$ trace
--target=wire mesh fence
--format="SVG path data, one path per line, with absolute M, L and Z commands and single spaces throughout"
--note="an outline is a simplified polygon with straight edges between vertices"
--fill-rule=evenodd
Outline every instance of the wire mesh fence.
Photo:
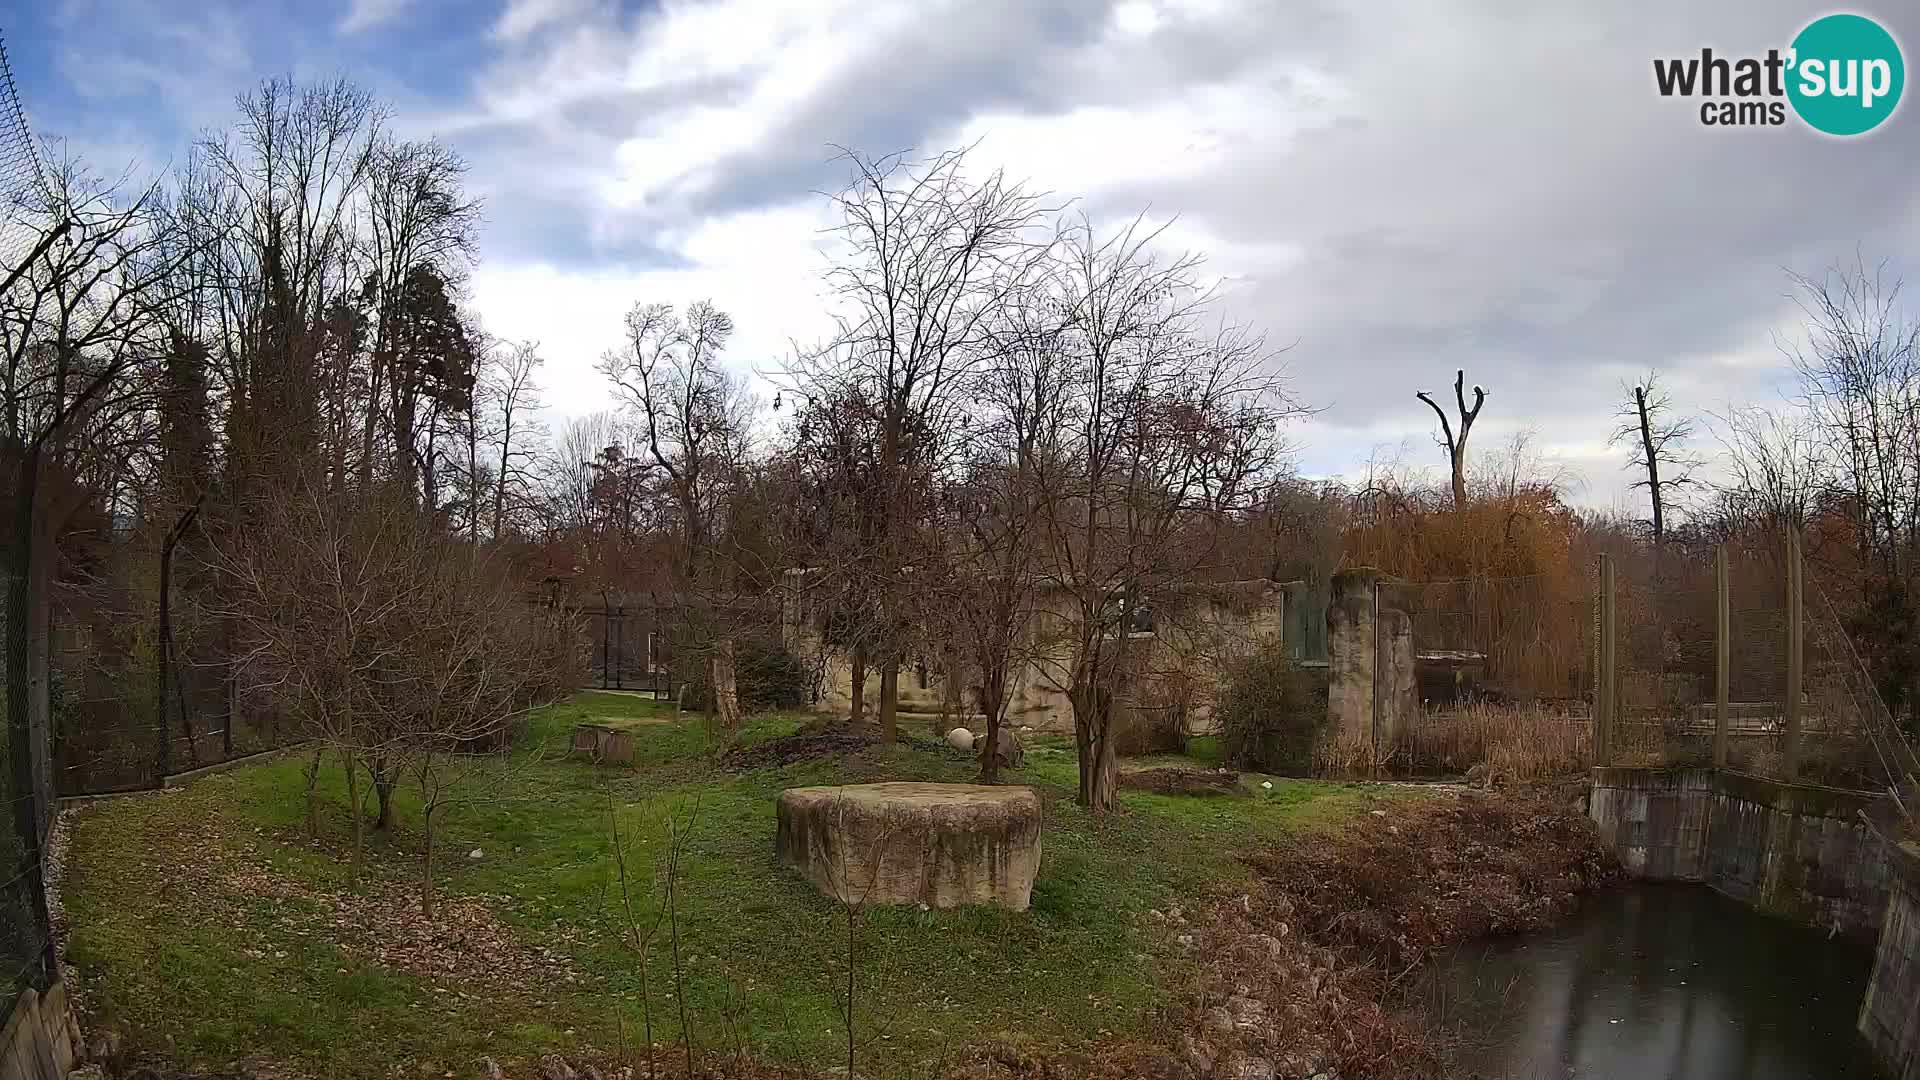
M 1583 578 L 1520 577 L 1428 582 L 1381 581 L 1375 595 L 1382 637 L 1408 633 L 1417 705 L 1391 732 L 1393 768 L 1414 773 L 1463 773 L 1477 767 L 1516 778 L 1562 774 L 1595 763 L 1671 767 L 1719 765 L 1770 777 L 1877 791 L 1920 770 L 1830 603 L 1801 583 L 1795 616 L 1796 550 L 1783 535 L 1709 546 L 1637 552 Z M 1388 665 L 1393 649 L 1382 640 L 1375 652 Z M 1595 741 L 1596 718 L 1608 718 L 1600 746 Z M 1613 630 L 1610 646 L 1603 629 L 1610 612 Z
M 0 280 L 5 280 L 29 255 L 39 236 L 32 218 L 45 205 L 46 181 L 37 147 L 8 62 L 4 37 L 0 35 Z
M 1659 560 L 1623 570 L 1616 578 L 1618 705 L 1611 756 L 1612 763 L 1680 767 L 1718 764 L 1756 774 L 1852 788 L 1882 789 L 1893 775 L 1875 744 L 1876 714 L 1885 712 L 1830 607 L 1796 586 L 1797 549 L 1785 535 L 1754 537 L 1708 549 L 1666 551 Z
M 47 989 L 54 977 L 51 928 L 43 882 L 41 855 L 51 822 L 53 804 L 46 732 L 30 723 L 30 693 L 17 698 L 9 695 L 7 685 L 41 688 L 45 674 L 34 670 L 26 634 L 6 632 L 7 625 L 25 625 L 24 582 L 10 574 L 3 589 L 8 618 L 0 621 L 0 657 L 4 657 L 9 677 L 0 681 L 0 708 L 5 714 L 6 767 L 0 771 L 0 802 L 8 816 L 7 827 L 0 829 L 0 1020 L 9 1015 L 23 988 Z M 0 282 L 13 282 L 39 239 L 28 212 L 46 182 L 6 55 L 4 39 L 0 39 Z M 0 491 L 18 491 L 19 485 L 0 475 Z
M 1591 759 L 1591 701 L 1594 627 L 1588 586 L 1577 579 L 1530 576 L 1421 582 L 1382 581 L 1377 588 L 1376 604 L 1382 627 L 1404 626 L 1410 633 L 1416 707 L 1412 720 L 1393 733 L 1393 767 L 1407 772 L 1457 774 L 1480 766 L 1513 775 L 1532 776 L 1574 768 Z
M 290 745 L 301 735 L 266 703 L 254 700 L 234 686 L 218 657 L 184 655 L 171 664 L 163 717 L 157 666 L 150 657 L 104 654 L 85 647 L 66 633 L 54 665 L 51 750 L 55 793 L 62 797 L 105 794 L 161 787 L 167 777 Z

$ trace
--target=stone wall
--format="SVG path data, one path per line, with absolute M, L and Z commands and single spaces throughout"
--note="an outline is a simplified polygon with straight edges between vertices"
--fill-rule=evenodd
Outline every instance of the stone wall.
M 1789 784 L 1723 770 L 1595 768 L 1590 813 L 1602 837 L 1631 875 L 1645 879 L 1701 882 L 1759 910 L 1856 937 L 1870 938 L 1879 930 L 1889 891 L 1890 873 L 1882 847 L 1860 815 L 1880 803 L 1881 796 L 1802 784 Z
M 64 1080 L 75 1066 L 80 1045 L 78 1031 L 71 1019 L 64 984 L 56 982 L 44 995 L 29 987 L 22 991 L 0 1036 L 0 1080 Z
M 1920 1080 L 1920 855 L 1910 841 L 1903 847 L 1896 838 L 1901 834 L 1882 807 L 1876 823 L 1890 871 L 1889 901 L 1881 924 L 1872 978 L 1860 1009 L 1858 1027 L 1886 1075 L 1897 1080 Z

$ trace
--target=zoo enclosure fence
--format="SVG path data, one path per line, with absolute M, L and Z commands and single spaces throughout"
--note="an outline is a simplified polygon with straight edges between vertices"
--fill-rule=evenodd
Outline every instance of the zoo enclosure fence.
M 1414 772 L 1462 772 L 1500 742 L 1519 757 L 1545 758 L 1560 770 L 1593 763 L 1675 766 L 1718 765 L 1779 778 L 1878 789 L 1915 773 L 1914 756 L 1844 629 L 1840 613 L 1824 592 L 1807 580 L 1797 536 L 1780 536 L 1718 545 L 1670 546 L 1655 558 L 1594 557 L 1586 574 L 1379 583 L 1376 609 L 1405 612 L 1412 627 L 1419 709 L 1394 749 L 1395 767 Z

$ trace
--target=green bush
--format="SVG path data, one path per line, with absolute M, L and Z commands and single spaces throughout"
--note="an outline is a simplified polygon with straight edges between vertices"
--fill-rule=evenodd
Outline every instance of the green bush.
M 1326 720 L 1325 694 L 1314 677 L 1294 664 L 1278 644 L 1266 646 L 1231 666 L 1215 710 L 1227 762 L 1239 768 L 1282 775 L 1308 775 L 1312 769 L 1315 749 Z
M 798 709 L 805 703 L 809 676 L 804 662 L 777 640 L 753 638 L 737 642 L 735 656 L 736 689 L 743 714 Z M 685 670 L 677 673 L 677 680 L 685 684 L 684 707 L 698 711 L 709 707 L 709 691 L 704 663 L 684 664 Z

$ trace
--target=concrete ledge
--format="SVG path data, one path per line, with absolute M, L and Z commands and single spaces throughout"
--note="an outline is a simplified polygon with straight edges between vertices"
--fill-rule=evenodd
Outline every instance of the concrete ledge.
M 257 762 L 268 760 L 311 747 L 310 740 L 299 743 L 258 752 L 163 777 L 160 785 L 164 788 L 171 788 L 198 778 Z

